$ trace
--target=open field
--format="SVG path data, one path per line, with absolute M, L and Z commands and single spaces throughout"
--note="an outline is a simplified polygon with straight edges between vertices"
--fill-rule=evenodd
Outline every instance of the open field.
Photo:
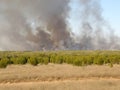
M 10 65 L 6 68 L 4 69 L 0 69 L 0 90 L 120 90 L 120 65 L 113 65 L 115 66 L 111 68 L 106 65 L 101 66 L 95 65 L 94 65 L 79 67 L 66 64 L 51 64 L 51 63 L 47 65 L 43 65 L 33 66 L 28 64 L 26 65 Z
M 80 81 L 61 81 L 57 82 L 59 81 L 55 82 L 36 82 L 32 83 L 34 82 L 22 83 L 18 83 L 8 84 L 4 84 L 0 85 L 0 90 L 120 90 L 120 81 L 118 80 L 114 80 L 110 79 L 112 80 L 86 80 L 82 81 L 84 80 Z
M 120 90 L 120 51 L 57 51 L 29 52 L 10 52 L 4 51 L 6 52 L 0 52 L 0 90 Z

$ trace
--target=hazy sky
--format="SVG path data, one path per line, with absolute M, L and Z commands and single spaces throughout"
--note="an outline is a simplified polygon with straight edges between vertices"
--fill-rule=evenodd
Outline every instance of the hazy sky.
M 111 27 L 113 27 L 118 35 L 120 36 L 120 0 L 101 0 L 101 5 L 103 9 L 103 15 L 108 22 L 110 23 Z
M 102 15 L 103 17 L 114 30 L 117 35 L 120 36 L 120 24 L 119 26 L 120 22 L 120 10 L 119 12 L 120 6 L 120 0 L 100 0 L 101 7 L 102 11 Z M 76 33 L 76 30 L 79 30 L 79 20 L 78 22 L 79 14 L 79 10 L 78 12 L 79 8 L 78 6 L 79 6 L 77 2 L 79 0 L 73 0 L 73 3 L 72 1 L 71 5 L 73 8 L 71 15 L 71 20 L 70 21 L 72 24 L 72 27 Z M 75 23 L 72 23 L 73 21 Z

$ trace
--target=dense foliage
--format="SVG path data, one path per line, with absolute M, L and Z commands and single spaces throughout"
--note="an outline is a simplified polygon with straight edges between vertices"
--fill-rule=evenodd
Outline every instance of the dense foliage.
M 14 52 L 16 51 L 12 52 L 4 51 L 5 52 L 0 52 L 0 68 L 4 68 L 8 66 L 6 65 L 15 64 L 22 64 L 22 65 L 27 63 L 31 64 L 35 66 L 38 64 L 46 64 L 51 63 L 60 64 L 65 63 L 74 65 L 79 66 L 84 66 L 93 64 L 96 65 L 108 65 L 112 67 L 115 64 L 119 64 L 120 62 L 120 51 L 48 51 L 44 52 L 46 51 L 36 52 Z

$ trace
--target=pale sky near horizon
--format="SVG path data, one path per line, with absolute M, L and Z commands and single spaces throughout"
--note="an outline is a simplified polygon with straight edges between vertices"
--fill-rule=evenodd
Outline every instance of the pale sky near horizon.
M 101 5 L 103 20 L 104 18 L 107 22 L 118 36 L 120 37 L 120 24 L 119 26 L 120 22 L 120 10 L 119 12 L 120 6 L 120 0 L 100 0 L 100 5 Z M 70 21 L 71 22 L 72 24 L 72 27 L 74 30 L 76 32 L 75 30 L 78 30 L 80 28 L 76 26 L 79 26 L 79 21 L 78 20 L 79 16 L 79 12 L 77 13 L 78 8 L 79 8 L 77 3 L 73 2 L 76 1 L 79 1 L 77 0 L 73 0 L 73 1 L 71 4 L 73 8 L 73 10 L 71 14 L 72 18 Z M 75 23 L 72 23 L 72 22 L 73 22 L 74 19 Z
M 103 15 L 106 21 L 107 20 L 111 26 L 117 34 L 118 35 L 120 36 L 120 24 L 119 26 L 120 22 L 120 9 L 119 11 L 120 7 L 120 0 L 101 0 L 101 6 L 103 10 Z

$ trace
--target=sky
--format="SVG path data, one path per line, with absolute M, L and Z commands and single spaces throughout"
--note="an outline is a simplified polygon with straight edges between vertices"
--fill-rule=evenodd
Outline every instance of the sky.
M 102 11 L 102 15 L 103 17 L 106 21 L 111 27 L 114 31 L 116 35 L 117 34 L 120 38 L 120 24 L 119 26 L 120 22 L 120 9 L 119 11 L 120 7 L 120 0 L 100 0 L 101 7 Z M 72 29 L 74 29 L 73 32 L 77 32 L 75 31 L 79 30 L 79 21 L 78 20 L 79 16 L 79 12 L 76 11 L 80 8 L 77 7 L 79 6 L 77 2 L 79 0 L 73 0 L 70 5 L 72 6 L 73 10 L 72 9 L 70 23 L 72 23 L 71 26 Z M 75 21 L 74 23 L 72 22 Z
M 101 6 L 103 10 L 103 14 L 104 18 L 108 21 L 112 28 L 115 30 L 116 34 L 120 36 L 120 24 L 119 26 L 120 22 L 120 0 L 101 0 Z

